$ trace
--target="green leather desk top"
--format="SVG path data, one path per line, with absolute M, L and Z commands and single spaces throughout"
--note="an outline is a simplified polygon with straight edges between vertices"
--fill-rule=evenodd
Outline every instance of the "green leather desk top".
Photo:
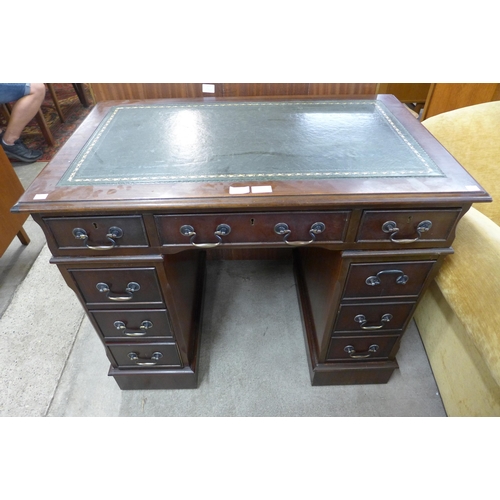
M 340 100 L 328 101 L 176 103 L 161 105 L 142 105 L 116 106 L 111 109 L 58 182 L 58 186 L 113 184 L 149 184 L 179 182 L 233 182 L 314 179 L 408 177 L 442 177 L 442 172 L 433 161 L 382 102 L 374 100 Z

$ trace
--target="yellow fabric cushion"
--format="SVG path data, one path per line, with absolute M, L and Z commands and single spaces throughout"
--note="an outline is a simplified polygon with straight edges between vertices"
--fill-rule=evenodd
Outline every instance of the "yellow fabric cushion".
M 493 378 L 482 356 L 476 348 L 464 326 L 450 307 L 436 283 L 432 283 L 419 305 L 415 315 L 415 321 L 418 327 L 444 406 L 449 417 L 473 417 L 500 416 L 500 387 Z
M 480 352 L 494 379 L 500 386 L 500 227 L 477 210 L 471 208 L 458 224 L 456 238 L 453 245 L 455 253 L 446 259 L 436 279 L 438 285 L 453 310 L 463 324 L 474 344 Z
M 500 101 L 494 101 L 451 111 L 435 116 L 421 122 L 475 179 L 481 184 L 492 197 L 494 202 L 500 198 Z M 500 225 L 500 200 L 495 203 L 484 203 L 473 205 L 480 211 L 492 219 L 496 224 Z

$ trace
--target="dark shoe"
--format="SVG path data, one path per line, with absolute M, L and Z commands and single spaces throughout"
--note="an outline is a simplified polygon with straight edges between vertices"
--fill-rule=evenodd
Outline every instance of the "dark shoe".
M 0 136 L 0 144 L 4 150 L 8 158 L 21 161 L 27 163 L 34 162 L 42 156 L 43 152 L 39 150 L 28 149 L 20 139 L 16 140 L 13 145 L 6 145 L 3 141 L 3 133 L 1 138 Z

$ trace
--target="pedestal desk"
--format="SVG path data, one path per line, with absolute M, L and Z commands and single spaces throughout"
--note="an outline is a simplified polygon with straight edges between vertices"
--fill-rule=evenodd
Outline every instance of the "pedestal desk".
M 55 263 L 68 284 L 77 294 L 100 338 L 111 365 L 109 373 L 122 389 L 196 388 L 197 380 L 206 258 L 274 258 L 285 255 L 293 261 L 312 385 L 386 383 L 398 365 L 395 358 L 402 336 L 425 289 L 434 278 L 443 259 L 450 254 L 456 226 L 472 203 L 492 201 L 489 196 L 394 96 L 382 95 L 353 99 L 297 98 L 232 100 L 214 99 L 100 102 L 12 209 L 30 213 L 43 229 Z

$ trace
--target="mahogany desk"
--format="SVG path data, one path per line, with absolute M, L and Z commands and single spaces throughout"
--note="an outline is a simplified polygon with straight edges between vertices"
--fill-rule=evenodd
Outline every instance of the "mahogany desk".
M 451 249 L 457 223 L 474 202 L 492 201 L 489 196 L 394 96 L 381 95 L 356 99 L 292 98 L 247 100 L 215 99 L 109 102 L 99 104 L 17 203 L 13 210 L 31 213 L 44 231 L 55 264 L 81 301 L 101 340 L 111 364 L 109 373 L 122 389 L 196 388 L 206 258 L 289 257 L 293 259 L 312 385 L 386 383 L 398 365 L 395 358 L 403 334 L 419 300 Z

